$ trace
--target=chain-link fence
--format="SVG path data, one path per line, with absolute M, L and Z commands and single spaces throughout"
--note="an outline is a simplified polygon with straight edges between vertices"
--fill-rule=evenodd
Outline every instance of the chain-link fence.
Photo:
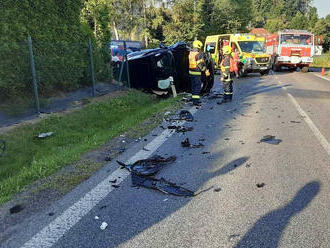
M 109 84 L 113 78 L 118 78 L 119 74 L 116 70 L 112 71 L 111 50 L 108 43 L 102 46 L 89 40 L 79 43 L 64 41 L 53 41 L 49 40 L 37 41 L 30 37 L 27 37 L 26 41 L 18 42 L 11 42 L 0 44 L 0 127 L 7 125 L 40 113 L 47 113 L 60 111 L 83 104 L 88 101 L 89 97 L 107 93 L 116 90 L 117 85 Z

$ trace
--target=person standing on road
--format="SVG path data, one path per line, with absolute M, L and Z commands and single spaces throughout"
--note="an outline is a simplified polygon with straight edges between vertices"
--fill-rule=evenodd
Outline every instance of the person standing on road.
M 223 59 L 221 62 L 221 72 L 222 76 L 221 79 L 223 83 L 224 96 L 222 101 L 220 102 L 217 103 L 219 104 L 226 103 L 232 101 L 233 93 L 233 82 L 231 78 L 230 67 L 230 66 L 232 59 L 232 51 L 231 47 L 227 45 L 223 47 Z
M 232 57 L 232 70 L 235 74 L 236 78 L 240 77 L 239 76 L 239 72 L 238 74 L 239 68 L 239 53 L 237 49 L 236 48 L 232 55 L 233 59 Z
M 205 59 L 204 61 L 205 56 L 203 52 L 202 51 L 203 44 L 200 40 L 195 40 L 193 43 L 193 49 L 190 51 L 189 56 L 189 73 L 192 89 L 192 100 L 194 105 L 200 105 L 201 103 L 200 98 L 202 83 L 201 78 L 202 72 L 206 71 Z

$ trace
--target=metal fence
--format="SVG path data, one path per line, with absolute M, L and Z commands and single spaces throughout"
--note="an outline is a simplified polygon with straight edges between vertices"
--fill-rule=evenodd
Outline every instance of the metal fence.
M 119 75 L 114 67 L 112 71 L 111 51 L 108 43 L 101 46 L 90 39 L 83 42 L 77 43 L 65 41 L 58 42 L 42 39 L 34 39 L 28 36 L 25 41 L 0 44 L 0 127 L 14 123 L 34 115 L 61 111 L 73 107 L 78 106 L 87 102 L 89 97 L 106 94 L 120 87 L 110 83 L 114 79 L 118 80 Z M 121 81 L 124 81 L 124 85 L 129 86 L 126 73 L 125 62 L 120 63 L 119 73 L 121 71 Z

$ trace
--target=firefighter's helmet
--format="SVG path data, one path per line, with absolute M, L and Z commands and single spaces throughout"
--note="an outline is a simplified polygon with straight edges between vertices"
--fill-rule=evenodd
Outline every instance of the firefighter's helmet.
M 193 48 L 202 49 L 203 45 L 203 43 L 201 41 L 197 40 L 196 39 L 193 43 Z
M 230 46 L 224 46 L 223 49 L 223 53 L 226 55 L 228 55 L 232 53 L 232 50 Z

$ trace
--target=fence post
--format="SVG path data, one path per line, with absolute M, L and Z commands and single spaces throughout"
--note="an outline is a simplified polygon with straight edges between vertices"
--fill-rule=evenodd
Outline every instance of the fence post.
M 93 52 L 91 39 L 89 37 L 88 44 L 89 42 L 89 47 L 90 63 L 91 76 L 92 82 L 92 95 L 94 98 L 95 94 L 95 76 L 94 67 Z
M 40 105 L 38 91 L 38 84 L 36 75 L 35 64 L 34 56 L 33 51 L 32 39 L 31 36 L 28 36 L 28 43 L 29 53 L 30 61 L 30 65 L 32 76 L 33 82 L 34 92 L 36 103 L 37 113 L 40 114 Z
M 127 50 L 126 41 L 124 41 L 125 58 L 125 59 L 127 71 L 126 69 L 127 77 L 127 79 L 128 87 L 131 88 L 130 81 L 129 69 L 129 65 L 127 55 Z

